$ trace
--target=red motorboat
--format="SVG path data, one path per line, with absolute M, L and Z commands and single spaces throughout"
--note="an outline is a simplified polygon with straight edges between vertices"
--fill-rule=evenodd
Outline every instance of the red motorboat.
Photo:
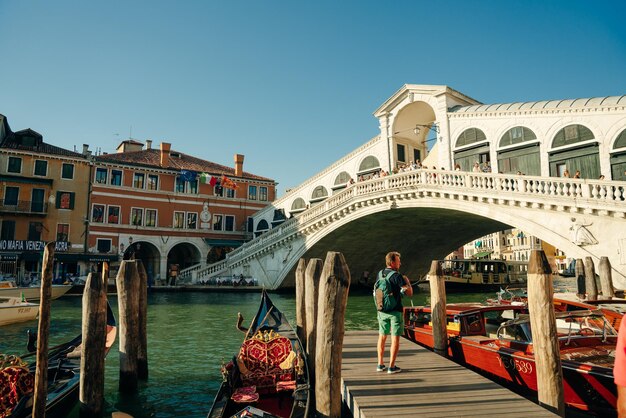
M 448 354 L 451 359 L 509 387 L 527 396 L 536 396 L 537 384 L 530 320 L 526 305 L 485 305 L 468 303 L 447 305 L 447 325 L 449 340 Z M 566 406 L 604 416 L 616 416 L 616 387 L 613 381 L 613 367 L 617 337 L 617 333 L 600 310 L 556 311 L 556 322 L 559 339 L 563 374 L 564 398 Z M 433 339 L 430 307 L 411 307 L 404 310 L 405 328 L 405 337 L 429 349 L 433 349 Z

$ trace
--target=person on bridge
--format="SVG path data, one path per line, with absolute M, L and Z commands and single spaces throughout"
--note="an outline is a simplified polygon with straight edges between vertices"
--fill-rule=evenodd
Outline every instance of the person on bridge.
M 401 264 L 401 255 L 397 252 L 389 252 L 386 256 L 386 268 L 380 271 L 374 286 L 378 308 L 377 317 L 379 325 L 379 335 L 377 347 L 378 361 L 377 372 L 384 372 L 386 368 L 384 364 L 384 353 L 387 336 L 391 334 L 390 362 L 387 371 L 389 374 L 398 373 L 402 370 L 395 365 L 396 359 L 399 351 L 400 337 L 404 331 L 402 299 L 402 295 L 413 296 L 413 290 L 410 282 L 406 275 L 400 275 L 399 271 Z M 383 301 L 378 300 L 379 293 L 375 291 L 380 288 L 387 289 L 387 295 L 394 298 L 384 305 L 392 305 L 394 301 L 396 306 L 387 306 L 383 310 Z

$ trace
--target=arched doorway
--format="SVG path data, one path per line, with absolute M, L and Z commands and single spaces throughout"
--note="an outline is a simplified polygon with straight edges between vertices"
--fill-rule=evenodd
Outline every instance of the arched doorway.
M 187 243 L 179 243 L 170 250 L 167 257 L 168 273 L 167 278 L 171 277 L 171 270 L 179 271 L 192 266 L 201 262 L 201 253 L 194 245 Z
M 160 253 L 157 247 L 151 243 L 143 241 L 139 241 L 137 242 L 133 242 L 125 249 L 123 257 L 125 259 L 129 259 L 133 258 L 137 260 L 141 260 L 147 274 L 149 283 L 153 283 L 156 278 L 164 276 L 160 270 Z
M 617 180 L 626 181 L 626 128 L 618 136 L 612 148 L 612 151 L 610 159 L 611 169 L 611 180 Z
M 528 128 L 519 126 L 510 129 L 501 137 L 498 148 L 498 171 L 505 174 L 512 173 L 520 173 L 528 175 L 541 175 L 540 159 L 540 144 L 534 132 Z
M 581 178 L 597 179 L 600 175 L 599 146 L 591 130 L 583 125 L 574 124 L 562 128 L 555 136 L 552 143 L 552 150 L 549 155 L 550 176 L 557 177 L 562 177 L 563 173 L 566 169 L 573 175 L 576 171 L 580 171 Z

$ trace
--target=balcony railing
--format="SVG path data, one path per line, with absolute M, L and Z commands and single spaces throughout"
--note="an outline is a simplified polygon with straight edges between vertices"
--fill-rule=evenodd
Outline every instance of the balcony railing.
M 0 200 L 0 212 L 4 213 L 19 214 L 46 214 L 48 209 L 48 203 L 44 202 L 26 201 L 21 200 L 15 201 Z

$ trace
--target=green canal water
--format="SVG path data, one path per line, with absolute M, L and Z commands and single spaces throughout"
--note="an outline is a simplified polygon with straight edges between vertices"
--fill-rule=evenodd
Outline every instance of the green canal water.
M 149 380 L 141 384 L 138 394 L 131 396 L 122 396 L 118 391 L 119 358 L 117 340 L 106 361 L 105 396 L 107 414 L 117 411 L 123 411 L 135 417 L 205 417 L 221 382 L 220 365 L 230 360 L 242 342 L 243 334 L 235 328 L 237 312 L 244 314 L 245 326 L 257 311 L 260 298 L 260 293 L 209 293 L 173 292 L 169 293 L 150 293 L 148 300 L 148 332 Z M 50 347 L 63 342 L 80 333 L 81 323 L 81 297 L 65 296 L 53 302 L 51 312 L 52 318 Z M 353 292 L 349 295 L 345 326 L 347 330 L 369 330 L 377 328 L 376 315 L 371 294 Z M 25 352 L 26 329 L 36 329 L 37 321 L 0 327 L 0 353 L 19 354 Z M 289 317 L 290 323 L 295 324 L 295 297 L 291 294 L 271 294 L 272 302 Z M 491 294 L 448 294 L 448 302 L 471 301 L 483 301 L 495 295 Z M 429 304 L 427 293 L 415 293 L 412 299 L 413 305 Z M 117 314 L 117 300 L 113 295 L 108 299 Z M 68 417 L 78 417 L 77 407 Z M 411 302 L 405 298 L 405 306 Z

